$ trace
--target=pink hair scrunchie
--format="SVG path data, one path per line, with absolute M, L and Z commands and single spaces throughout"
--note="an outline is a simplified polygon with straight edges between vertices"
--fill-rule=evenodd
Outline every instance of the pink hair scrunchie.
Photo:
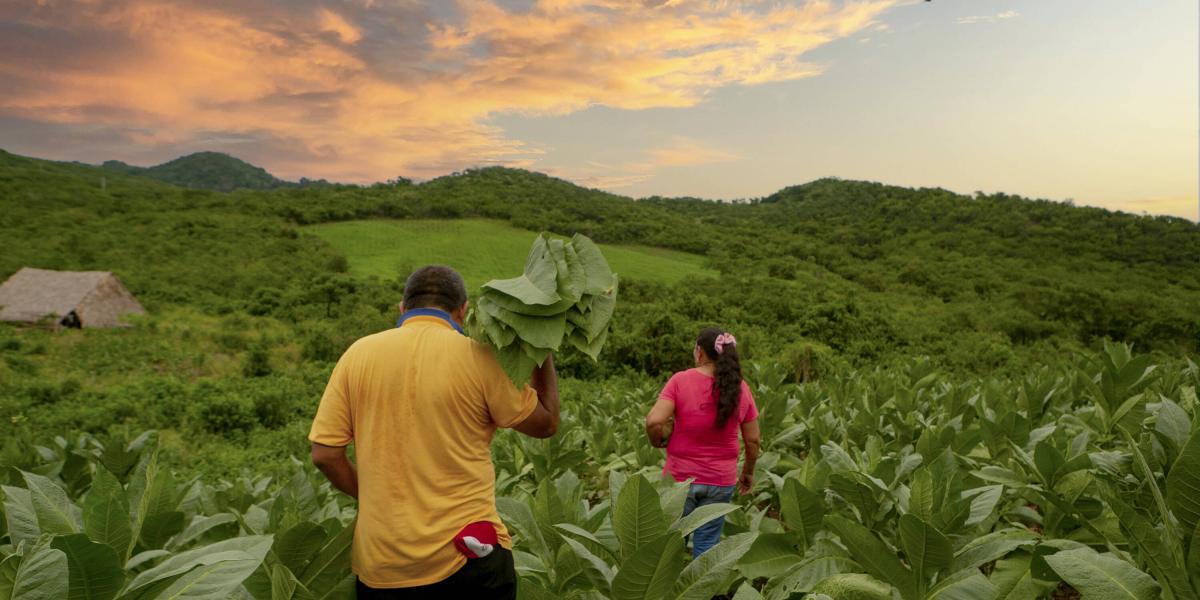
M 718 335 L 714 342 L 715 351 L 719 354 L 721 354 L 726 346 L 737 346 L 736 338 L 732 334 L 725 332 Z

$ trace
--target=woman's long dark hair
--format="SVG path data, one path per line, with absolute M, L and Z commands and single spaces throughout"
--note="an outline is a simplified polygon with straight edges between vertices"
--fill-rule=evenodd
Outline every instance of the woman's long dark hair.
M 715 342 L 725 331 L 715 328 L 707 328 L 700 331 L 697 340 L 697 345 L 714 364 L 714 394 L 717 399 L 717 407 L 716 428 L 723 428 L 738 407 L 741 394 L 742 374 L 736 344 L 724 344 L 721 352 L 716 351 Z

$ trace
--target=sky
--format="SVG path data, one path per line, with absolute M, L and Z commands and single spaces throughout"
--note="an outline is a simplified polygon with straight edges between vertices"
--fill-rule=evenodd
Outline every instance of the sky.
M 203 149 L 228 152 L 289 180 L 303 177 L 365 183 L 403 177 L 426 179 L 476 166 L 503 165 L 530 169 L 633 197 L 654 195 L 730 199 L 762 197 L 787 186 L 829 176 L 971 192 L 1003 192 L 1142 213 L 1197 219 L 1200 208 L 1200 4 L 1193 0 L 552 0 L 518 1 L 480 0 L 0 0 L 0 148 L 23 155 L 97 163 L 111 159 L 147 166 Z

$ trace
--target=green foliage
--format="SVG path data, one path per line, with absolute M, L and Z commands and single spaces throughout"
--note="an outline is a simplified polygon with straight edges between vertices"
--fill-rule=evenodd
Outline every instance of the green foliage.
M 208 431 L 220 434 L 252 429 L 257 422 L 254 404 L 237 395 L 213 396 L 195 407 L 196 416 Z
M 102 168 L 127 174 L 141 176 L 182 187 L 224 192 L 240 189 L 272 189 L 296 184 L 279 180 L 263 169 L 226 154 L 215 152 L 197 152 L 154 166 L 145 168 L 132 166 L 118 161 L 106 161 Z
M 1125 348 L 1107 348 L 1115 363 L 1092 357 L 1019 379 L 953 380 L 917 360 L 901 369 L 848 373 L 805 384 L 788 383 L 784 365 L 761 365 L 746 369 L 759 403 L 764 446 L 754 489 L 731 505 L 710 505 L 681 518 L 686 485 L 658 479 L 663 455 L 643 442 L 640 421 L 659 382 L 634 378 L 600 383 L 565 380 L 563 420 L 556 438 L 536 440 L 508 433 L 499 435 L 493 447 L 499 510 L 514 539 L 523 594 L 581 597 L 702 599 L 717 596 L 964 600 L 1049 598 L 1059 588 L 1092 597 L 1196 599 L 1195 531 L 1185 531 L 1188 505 L 1172 488 L 1190 474 L 1191 445 L 1196 435 L 1198 368 L 1149 364 Z M 252 598 L 348 596 L 349 512 L 312 469 L 295 466 L 215 485 L 175 476 L 155 435 L 106 441 L 79 434 L 44 445 L 3 488 L 4 527 L 0 539 L 0 588 L 29 564 L 27 575 L 53 571 L 69 585 L 49 591 L 59 597 L 112 597 L 150 597 L 186 588 L 217 596 L 240 584 Z M 699 559 L 688 563 L 684 537 L 703 521 L 725 515 L 724 540 Z M 1104 402 L 1152 416 L 1129 424 L 1099 407 Z M 1128 375 L 1100 385 L 1116 363 L 1139 366 Z M 283 390 L 273 375 L 258 379 L 265 393 Z
M 571 347 L 596 360 L 608 336 L 610 321 L 616 305 L 617 279 L 597 246 L 584 236 L 577 235 L 568 242 L 537 236 L 525 264 L 524 274 L 516 278 L 490 281 L 484 284 L 475 307 L 468 315 L 467 326 L 474 338 L 491 346 L 508 375 L 519 386 L 528 380 L 532 367 L 542 365 L 549 354 Z
M 403 278 L 416 268 L 426 264 L 452 264 L 463 276 L 471 292 L 490 280 L 505 277 L 512 273 L 514 264 L 520 264 L 528 254 L 532 233 L 503 220 L 470 218 L 449 220 L 413 219 L 395 220 L 373 219 L 323 223 L 304 227 L 300 230 L 318 236 L 344 255 L 350 274 L 360 278 L 376 276 L 382 279 Z M 714 276 L 716 271 L 704 267 L 705 258 L 701 255 L 636 244 L 602 244 L 601 249 L 612 268 L 624 277 L 674 284 L 689 276 Z
M 0 598 L 25 598 L 104 600 L 115 598 L 224 598 L 238 590 L 264 600 L 283 597 L 353 598 L 353 577 L 349 572 L 349 541 L 353 527 L 327 483 L 313 485 L 312 475 L 294 467 L 275 485 L 271 477 L 243 478 L 213 486 L 196 480 L 177 485 L 156 466 L 156 445 L 140 444 L 134 453 L 139 466 L 123 485 L 101 463 L 108 450 L 100 441 L 84 436 L 79 449 L 85 470 L 93 473 L 91 488 L 80 491 L 83 505 L 55 480 L 64 476 L 63 465 L 52 461 L 39 466 L 46 476 L 23 473 L 27 487 L 5 487 L 6 513 L 13 522 L 9 506 L 25 504 L 33 518 L 19 526 L 27 532 L 0 546 Z M 167 517 L 182 524 L 156 542 L 147 533 L 147 528 Z M 72 532 L 81 514 L 84 532 Z M 130 521 L 136 533 L 130 538 Z

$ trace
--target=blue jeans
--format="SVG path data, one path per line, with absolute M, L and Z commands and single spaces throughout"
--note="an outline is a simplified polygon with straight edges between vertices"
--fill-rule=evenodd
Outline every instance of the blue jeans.
M 702 484 L 691 484 L 684 506 L 683 516 L 688 516 L 696 507 L 712 504 L 730 502 L 734 491 L 734 486 L 718 486 Z M 719 542 L 725 518 L 721 516 L 699 527 L 691 534 L 693 559 L 698 557 Z

